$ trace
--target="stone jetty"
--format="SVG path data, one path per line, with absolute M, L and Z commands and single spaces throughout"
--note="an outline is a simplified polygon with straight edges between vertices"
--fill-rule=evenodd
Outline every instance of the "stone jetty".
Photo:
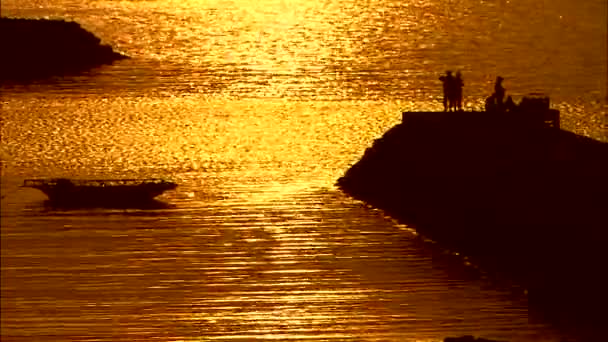
M 542 117 L 552 117 L 555 123 L 556 111 L 544 115 L 527 111 L 512 112 L 404 112 L 402 122 L 389 130 L 366 150 L 362 158 L 347 171 L 336 183 L 346 193 L 384 211 L 449 249 L 465 254 L 477 264 L 502 276 L 506 275 L 528 288 L 531 306 L 537 304 L 549 315 L 581 318 L 586 322 L 603 316 L 608 300 L 608 279 L 605 275 L 608 244 L 608 144 L 560 129 L 559 124 L 547 124 Z

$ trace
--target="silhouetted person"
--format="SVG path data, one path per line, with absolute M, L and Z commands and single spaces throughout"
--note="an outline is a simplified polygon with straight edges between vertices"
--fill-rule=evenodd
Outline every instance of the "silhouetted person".
M 454 97 L 453 92 L 454 77 L 452 76 L 452 72 L 448 70 L 445 75 L 443 75 L 438 79 L 442 81 L 443 87 L 443 101 L 444 111 L 449 111 L 452 107 Z
M 499 109 L 502 108 L 503 103 L 503 99 L 505 95 L 505 89 L 502 85 L 503 78 L 499 76 L 496 79 L 494 95 L 495 103 Z
M 454 101 L 456 109 L 459 111 L 463 111 L 462 110 L 463 92 L 462 91 L 464 84 L 460 71 L 459 70 L 456 74 L 454 81 L 453 88 Z

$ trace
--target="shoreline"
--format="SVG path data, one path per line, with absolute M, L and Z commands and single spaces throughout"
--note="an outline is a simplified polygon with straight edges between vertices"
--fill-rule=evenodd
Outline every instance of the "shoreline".
M 9 53 L 0 54 L 0 80 L 10 82 L 27 82 L 57 76 L 62 76 L 76 74 L 129 57 L 113 50 L 111 46 L 102 44 L 100 39 L 90 32 L 81 27 L 77 22 L 62 20 L 0 17 L 0 31 L 4 32 L 3 39 L 3 49 Z
M 603 250 L 608 242 L 604 215 L 606 187 L 604 178 L 608 171 L 608 144 L 559 129 L 522 125 L 521 120 L 502 113 L 472 112 L 405 112 L 403 122 L 393 127 L 367 149 L 363 157 L 338 180 L 337 186 L 347 194 L 380 209 L 445 247 L 466 255 L 483 268 L 509 277 L 527 288 L 530 302 L 557 320 L 580 318 L 586 323 L 595 323 L 608 303 L 608 282 L 601 274 L 606 257 Z

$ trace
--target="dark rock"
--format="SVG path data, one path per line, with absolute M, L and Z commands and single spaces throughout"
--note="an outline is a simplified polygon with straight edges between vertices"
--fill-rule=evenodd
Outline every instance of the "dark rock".
M 513 278 L 528 288 L 530 301 L 548 309 L 547 313 L 561 312 L 588 319 L 603 317 L 604 306 L 608 304 L 608 277 L 604 276 L 608 242 L 606 211 L 608 207 L 608 144 L 555 128 L 546 128 L 505 113 L 470 112 L 464 113 L 404 113 L 404 123 L 391 128 L 367 150 L 361 160 L 351 167 L 338 182 L 338 186 L 348 194 L 383 210 L 448 248 L 464 253 L 480 265 Z
M 24 81 L 77 73 L 105 64 L 109 64 L 126 56 L 116 52 L 109 46 L 101 44 L 99 38 L 82 28 L 78 23 L 60 20 L 9 18 L 2 17 L 0 21 L 0 39 L 2 43 L 2 51 L 0 55 L 0 80 L 17 81 Z

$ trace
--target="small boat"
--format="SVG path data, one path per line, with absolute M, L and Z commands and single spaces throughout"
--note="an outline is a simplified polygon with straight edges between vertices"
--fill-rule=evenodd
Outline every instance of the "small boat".
M 52 179 L 25 179 L 23 186 L 38 189 L 47 195 L 50 202 L 57 205 L 72 206 L 110 205 L 113 206 L 134 206 L 154 201 L 154 197 L 158 196 L 168 190 L 176 189 L 177 184 L 173 182 L 161 179 L 96 179 L 92 180 L 80 179 L 54 178 Z

